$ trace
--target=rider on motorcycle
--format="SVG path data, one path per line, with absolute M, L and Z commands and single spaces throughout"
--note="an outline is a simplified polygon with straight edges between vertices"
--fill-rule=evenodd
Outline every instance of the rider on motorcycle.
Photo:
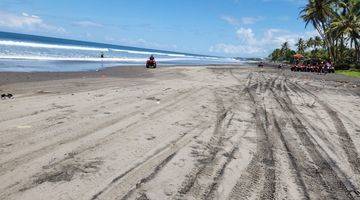
M 146 68 L 156 68 L 157 64 L 153 55 L 151 55 L 149 59 L 146 63 Z

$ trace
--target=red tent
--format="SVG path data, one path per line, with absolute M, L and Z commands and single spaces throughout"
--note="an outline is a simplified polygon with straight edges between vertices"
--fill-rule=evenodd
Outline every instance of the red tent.
M 304 56 L 300 54 L 296 54 L 292 56 L 296 59 L 300 59 L 305 57 Z

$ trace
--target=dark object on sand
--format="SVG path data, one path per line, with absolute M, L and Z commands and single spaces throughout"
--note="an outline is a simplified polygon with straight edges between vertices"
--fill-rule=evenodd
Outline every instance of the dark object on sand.
M 325 69 L 327 73 L 335 73 L 335 71 L 334 67 L 331 62 L 329 62 L 329 61 L 325 63 Z
M 149 59 L 150 60 L 147 60 L 146 64 L 146 68 L 156 68 L 157 66 L 157 64 L 153 55 L 151 55 Z
M 335 73 L 335 70 L 333 66 L 330 66 L 327 70 L 328 73 Z
M 13 94 L 8 93 L 6 94 L 1 94 L 1 99 L 4 99 L 9 98 L 9 99 L 13 98 Z
M 152 60 L 148 60 L 146 64 L 146 68 L 156 68 L 157 66 L 156 61 Z
M 264 67 L 263 61 L 262 63 L 261 61 L 258 65 L 258 67 Z

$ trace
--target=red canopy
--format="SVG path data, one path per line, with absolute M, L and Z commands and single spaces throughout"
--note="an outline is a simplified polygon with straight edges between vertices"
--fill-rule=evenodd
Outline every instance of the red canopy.
M 300 59 L 304 57 L 304 56 L 300 54 L 296 54 L 292 56 L 296 59 Z

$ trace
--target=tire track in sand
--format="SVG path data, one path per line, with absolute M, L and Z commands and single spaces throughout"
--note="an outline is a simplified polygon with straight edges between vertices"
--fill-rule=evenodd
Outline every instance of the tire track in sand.
M 190 143 L 195 135 L 200 135 L 206 130 L 209 125 L 210 124 L 202 123 L 197 126 L 191 131 L 181 137 L 170 143 L 147 158 L 141 162 L 116 177 L 104 188 L 100 191 L 93 195 L 92 200 L 99 199 L 126 199 L 137 189 L 141 187 L 141 185 L 149 181 L 154 178 L 159 171 L 175 156 L 178 151 Z
M 338 113 L 327 104 L 318 97 L 309 91 L 302 87 L 290 82 L 291 85 L 295 88 L 306 93 L 312 97 L 323 107 L 330 117 L 333 122 L 334 125 L 338 135 L 340 137 L 340 141 L 343 149 L 346 154 L 348 162 L 349 162 L 351 167 L 356 174 L 360 175 L 360 157 L 358 153 L 354 143 L 351 137 L 342 121 L 338 115 Z
M 195 93 L 192 92 L 185 95 L 181 95 L 182 98 L 177 99 L 169 103 L 158 109 L 156 109 L 150 114 L 153 115 L 159 114 L 162 110 L 167 111 L 168 108 L 169 110 L 169 107 L 176 106 L 178 103 L 183 101 Z M 1 192 L 1 196 L 8 195 L 12 192 L 20 190 L 24 191 L 33 187 L 37 187 L 32 182 L 30 183 L 28 182 L 23 184 L 19 184 L 14 188 L 8 188 L 6 192 L 2 193 Z M 76 155 L 81 153 L 89 149 L 94 148 L 94 146 L 99 145 L 100 143 L 105 141 L 104 139 L 113 135 L 115 132 L 111 134 L 109 135 L 103 136 L 101 136 L 105 138 L 99 138 L 101 139 L 94 144 L 94 145 L 90 146 L 81 147 L 81 149 L 77 149 L 76 154 Z M 53 166 L 61 163 L 69 159 L 72 159 L 74 155 L 70 157 L 66 157 L 63 159 L 59 160 L 56 162 L 51 164 L 51 166 Z M 135 122 L 130 124 L 126 127 L 125 128 L 136 125 L 139 121 L 135 121 Z M 179 140 L 185 136 L 185 134 L 178 139 Z M 173 144 L 177 141 L 172 141 L 171 144 Z
M 97 127 L 91 131 L 87 131 L 75 137 L 70 138 L 53 143 L 43 147 L 35 151 L 30 152 L 21 156 L 5 162 L 1 163 L 0 168 L 0 176 L 4 175 L 7 172 L 13 170 L 19 166 L 19 165 L 24 164 L 38 157 L 40 157 L 59 147 L 59 146 L 80 140 L 83 138 L 96 133 L 96 132 L 107 129 L 123 120 L 133 116 L 141 114 L 144 110 L 139 110 L 117 117 L 105 122 Z M 175 105 L 189 97 L 195 93 L 193 90 L 177 96 L 177 98 L 171 100 L 159 108 L 155 109 L 151 114 L 152 115 L 167 109 L 167 108 Z M 101 137 L 105 138 L 117 132 L 112 131 L 112 132 Z M 128 126 L 135 125 L 139 121 L 129 124 Z M 83 151 L 92 147 L 87 147 L 81 151 Z M 60 162 L 64 159 L 60 159 L 59 162 Z M 149 108 L 144 108 L 147 109 Z
M 213 174 L 214 170 L 218 167 L 216 157 L 222 145 L 225 140 L 223 127 L 227 125 L 224 123 L 226 117 L 229 113 L 229 111 L 225 109 L 222 100 L 217 99 L 218 111 L 216 122 L 212 137 L 208 143 L 203 145 L 206 147 L 206 152 L 200 153 L 205 157 L 198 160 L 197 167 L 193 169 L 182 184 L 181 188 L 178 191 L 177 197 L 182 198 L 187 195 L 193 196 L 197 199 L 204 199 L 207 194 L 210 187 L 209 185 L 204 187 L 196 182 L 198 182 L 200 178 L 209 178 L 207 174 Z
M 282 109 L 289 117 L 290 122 L 295 130 L 307 152 L 316 166 L 315 170 L 309 166 L 305 167 L 306 172 L 310 173 L 310 175 L 316 177 L 314 180 L 319 184 L 325 189 L 327 193 L 325 196 L 326 199 L 355 199 L 351 194 L 351 192 L 337 175 L 327 160 L 323 157 L 318 149 L 319 148 L 312 140 L 310 134 L 307 129 L 303 124 L 298 116 L 302 114 L 293 106 L 291 99 L 287 98 L 286 91 L 276 91 L 278 92 L 273 91 L 274 96 L 276 97 L 275 99 L 279 104 Z M 307 161 L 302 161 L 306 164 L 307 164 Z M 275 88 L 282 88 L 279 86 Z M 277 94 L 280 92 L 281 95 Z
M 269 134 L 268 130 L 269 122 L 268 115 L 259 98 L 256 93 L 259 85 L 262 86 L 263 84 L 258 80 L 256 84 L 251 85 L 251 78 L 244 90 L 249 96 L 252 103 L 254 107 L 255 113 L 255 122 L 257 129 L 257 151 L 253 157 L 249 164 L 234 187 L 228 199 L 248 199 L 256 189 L 259 185 L 262 178 L 263 178 L 263 186 L 259 194 L 259 199 L 274 199 L 276 190 L 275 175 L 275 165 L 273 147 L 273 142 Z M 266 87 L 270 87 L 271 83 L 267 83 L 261 88 L 261 92 L 265 92 Z M 232 76 L 241 84 L 242 82 L 236 77 L 232 71 L 231 72 Z
M 272 113 L 272 116 L 274 120 L 274 125 L 276 133 L 279 135 L 280 140 L 283 145 L 285 149 L 292 169 L 291 171 L 295 174 L 296 178 L 296 182 L 299 187 L 300 191 L 304 196 L 304 199 L 310 200 L 310 196 L 307 188 L 300 167 L 301 169 L 300 163 L 299 165 L 298 160 L 300 160 L 296 155 L 294 148 L 285 138 L 284 134 L 282 130 L 283 130 L 279 124 L 278 120 L 274 113 Z
M 198 167 L 193 169 L 186 180 L 183 182 L 182 186 L 178 192 L 177 197 L 179 199 L 187 198 L 200 199 L 204 199 L 206 200 L 216 198 L 214 193 L 218 186 L 226 168 L 230 162 L 234 159 L 234 155 L 239 149 L 238 143 L 232 144 L 230 148 L 226 152 L 224 144 L 230 138 L 239 134 L 226 136 L 226 134 L 228 129 L 235 114 L 231 111 L 239 103 L 234 99 L 238 99 L 237 95 L 233 97 L 227 103 L 232 104 L 225 109 L 222 96 L 218 93 L 217 97 L 218 113 L 216 126 L 214 130 L 214 135 L 211 139 L 210 142 L 205 144 L 211 152 L 207 155 L 210 155 L 205 163 L 198 163 Z M 237 94 L 240 90 L 226 87 L 224 92 L 228 93 L 233 93 Z M 249 74 L 247 78 L 247 84 L 249 84 L 253 74 Z M 227 69 L 220 75 L 225 76 L 224 72 L 230 72 L 230 78 L 232 74 L 231 70 Z M 224 159 L 223 154 L 227 154 Z

